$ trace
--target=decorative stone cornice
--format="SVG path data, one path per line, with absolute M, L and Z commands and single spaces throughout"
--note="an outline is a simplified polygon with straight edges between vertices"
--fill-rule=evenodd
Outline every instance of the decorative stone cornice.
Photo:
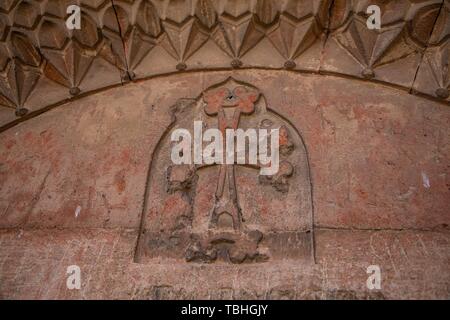
M 0 126 L 5 127 L 32 112 L 36 113 L 80 94 L 138 79 L 183 71 L 247 68 L 285 69 L 302 72 L 341 75 L 394 85 L 413 94 L 420 94 L 449 103 L 450 75 L 449 67 L 450 35 L 450 0 L 406 1 L 292 0 L 70 0 L 4 0 L 0 4 Z M 366 9 L 369 4 L 379 4 L 382 14 L 382 26 L 380 30 L 369 30 L 366 26 Z M 81 8 L 81 30 L 66 29 L 67 7 L 77 3 Z

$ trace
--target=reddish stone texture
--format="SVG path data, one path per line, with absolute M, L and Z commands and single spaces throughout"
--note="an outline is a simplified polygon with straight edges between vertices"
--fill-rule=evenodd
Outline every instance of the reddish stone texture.
M 449 297 L 449 277 L 448 268 L 450 239 L 446 233 L 423 231 L 367 231 L 321 230 L 316 233 L 317 246 L 317 265 L 287 260 L 277 264 L 264 264 L 242 265 L 238 268 L 233 265 L 202 265 L 163 263 L 145 264 L 131 263 L 137 234 L 132 230 L 83 229 L 79 230 L 2 230 L 0 237 L 2 248 L 0 255 L 0 296 L 4 299 L 206 299 L 214 298 L 233 299 L 414 299 Z M 382 274 L 382 289 L 370 291 L 366 286 L 366 267 L 373 264 L 379 264 Z M 81 270 L 81 290 L 66 289 L 67 270 L 68 265 L 78 265 Z
M 449 244 L 450 202 L 450 137 L 449 133 L 450 109 L 445 105 L 377 84 L 328 76 L 292 73 L 287 71 L 237 70 L 232 72 L 200 72 L 161 77 L 129 84 L 75 100 L 0 133 L 0 297 L 5 298 L 136 298 L 294 298 L 298 299 L 343 298 L 450 298 Z M 140 264 L 133 262 L 140 225 L 148 171 L 152 154 L 171 121 L 170 109 L 181 98 L 197 98 L 206 89 L 231 76 L 259 89 L 269 108 L 288 120 L 300 132 L 307 150 L 313 190 L 315 250 L 316 262 L 290 258 L 245 265 L 187 263 L 183 260 L 160 259 Z M 382 269 L 382 290 L 369 291 L 366 286 L 366 267 L 377 263 Z M 82 271 L 82 290 L 68 290 L 65 285 L 67 265 L 78 264 Z M 273 215 L 283 219 L 283 212 L 268 212 Z M 182 202 L 170 210 L 182 209 Z

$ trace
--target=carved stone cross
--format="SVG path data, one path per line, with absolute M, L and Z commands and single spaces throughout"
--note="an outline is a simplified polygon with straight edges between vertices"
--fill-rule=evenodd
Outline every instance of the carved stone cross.
M 217 116 L 218 120 L 218 127 L 222 134 L 224 149 L 227 150 L 226 145 L 226 129 L 238 129 L 241 114 L 250 114 L 254 112 L 255 108 L 254 104 L 258 99 L 260 94 L 256 89 L 240 85 L 239 86 L 214 88 L 204 93 L 203 97 L 205 104 L 204 110 L 207 115 L 212 116 Z M 235 231 L 241 230 L 242 215 L 238 200 L 235 179 L 235 168 L 234 164 L 226 164 L 220 164 L 219 175 L 215 195 L 215 202 L 210 222 L 210 227 L 213 228 L 219 227 L 219 228 L 232 226 Z
M 153 156 L 144 210 L 146 214 L 143 221 L 137 256 L 146 260 L 157 257 L 182 258 L 187 262 L 210 263 L 220 261 L 228 263 L 256 263 L 274 259 L 285 259 L 287 254 L 292 257 L 309 257 L 312 240 L 312 207 L 307 153 L 301 137 L 292 124 L 267 106 L 266 99 L 257 88 L 230 78 L 204 91 L 198 99 L 182 100 L 171 108 L 174 116 L 171 129 L 161 138 L 159 147 Z M 203 157 L 202 148 L 194 150 L 194 163 L 174 164 L 171 157 L 173 148 L 172 132 L 180 128 L 191 128 L 188 132 L 203 141 L 201 134 L 196 136 L 196 125 L 198 121 L 206 126 L 200 129 L 218 129 L 221 134 L 221 144 L 211 144 L 206 147 L 221 145 L 210 156 L 215 161 L 198 161 L 195 155 Z M 258 159 L 250 161 L 250 148 L 245 147 L 245 160 L 242 164 L 243 150 L 234 150 L 243 146 L 238 141 L 236 132 L 241 129 L 267 130 L 266 142 L 258 138 Z M 278 171 L 272 175 L 261 174 L 263 166 L 271 166 L 272 157 L 268 164 L 260 156 L 265 152 L 260 149 L 261 143 L 271 144 L 273 137 L 278 137 L 279 161 Z M 259 176 L 255 179 L 253 170 L 237 170 L 242 167 L 260 169 Z M 210 190 L 210 182 L 214 181 L 215 190 Z M 272 135 L 272 129 L 278 129 L 278 134 Z M 219 171 L 206 169 L 212 166 Z M 227 135 L 229 129 L 234 136 Z

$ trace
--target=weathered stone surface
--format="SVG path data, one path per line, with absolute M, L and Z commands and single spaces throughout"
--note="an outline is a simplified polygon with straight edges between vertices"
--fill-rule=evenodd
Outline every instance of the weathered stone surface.
M 449 298 L 449 281 L 448 265 L 450 240 L 448 233 L 407 231 L 366 231 L 320 230 L 316 233 L 317 249 L 317 265 L 288 260 L 274 264 L 267 263 L 236 266 L 227 264 L 221 265 L 165 264 L 158 263 L 144 264 L 132 263 L 133 254 L 137 233 L 131 230 L 82 229 L 78 230 L 25 230 L 16 229 L 0 232 L 1 249 L 0 254 L 0 296 L 5 299 L 95 299 L 240 299 L 398 299 Z M 379 264 L 382 272 L 382 289 L 370 291 L 366 286 L 367 275 L 366 267 L 373 264 Z M 79 265 L 81 270 L 81 290 L 68 290 L 66 286 L 66 270 L 68 265 Z
M 448 128 L 450 111 L 448 107 L 389 88 L 332 77 L 292 74 L 287 71 L 234 71 L 233 77 L 258 88 L 265 95 L 267 106 L 292 123 L 302 135 L 308 153 L 314 194 L 314 220 L 316 225 L 327 227 L 389 228 L 439 228 L 449 224 L 449 173 L 448 160 L 450 156 Z M 196 98 L 209 86 L 225 80 L 230 75 L 226 72 L 213 72 L 171 76 L 116 88 L 69 103 L 3 132 L 0 136 L 1 150 L 1 222 L 2 227 L 33 226 L 135 227 L 139 226 L 147 173 L 153 151 L 172 121 L 170 109 L 181 98 Z M 83 209 L 77 219 L 74 214 L 78 205 Z M 161 183 L 162 193 L 167 187 Z
M 200 0 L 196 1 L 122 0 L 9 0 L 0 2 L 0 298 L 10 298 L 233 299 L 335 299 L 450 298 L 449 242 L 450 206 L 450 37 L 450 0 L 392 0 L 388 1 L 312 0 Z M 280 170 L 270 177 L 258 174 L 261 165 L 174 165 L 170 159 L 170 134 L 178 127 L 192 132 L 194 120 L 202 120 L 206 128 L 280 128 Z M 82 289 L 68 291 L 66 270 L 69 265 L 81 266 Z M 369 290 L 366 285 L 368 265 L 381 266 L 382 290 Z M 66 28 L 67 5 L 81 6 L 81 31 Z M 381 10 L 381 30 L 371 30 L 366 26 L 368 5 L 377 4 Z
M 0 294 L 2 298 L 127 298 L 140 299 L 194 298 L 291 299 L 336 299 L 449 298 L 449 208 L 450 110 L 446 105 L 378 84 L 326 75 L 301 74 L 280 70 L 224 70 L 171 75 L 128 84 L 83 97 L 60 106 L 0 133 Z M 212 196 L 216 189 L 217 171 L 198 173 L 198 181 L 190 181 L 195 172 L 174 167 L 170 171 L 164 142 L 173 124 L 192 122 L 211 87 L 225 82 L 232 74 L 234 81 L 259 91 L 261 100 L 255 103 L 257 113 L 243 116 L 242 126 L 263 115 L 284 125 L 292 141 L 280 150 L 292 164 L 295 174 L 282 177 L 260 180 L 256 172 L 236 169 L 236 184 L 243 215 L 249 212 L 267 218 L 256 221 L 254 229 L 211 236 L 205 223 L 196 223 L 215 205 Z M 196 189 L 193 207 L 200 215 L 194 214 L 192 228 L 200 227 L 198 233 L 183 227 L 173 238 L 173 223 L 190 221 L 177 220 L 175 216 L 191 209 L 178 195 L 194 185 Z M 311 203 L 302 202 L 298 211 L 292 201 L 287 209 L 275 204 L 284 196 L 309 190 L 297 175 L 301 164 L 310 171 Z M 66 289 L 67 266 L 79 265 L 82 273 L 82 287 L 79 291 Z M 382 272 L 382 290 L 367 290 L 368 265 L 379 265 Z M 166 203 L 168 214 L 158 216 L 145 209 L 144 200 L 151 208 Z M 183 117 L 173 118 L 173 110 L 188 107 Z M 274 248 L 271 255 L 264 256 L 260 250 L 263 245 Z M 202 114 L 211 126 L 217 126 L 217 118 Z M 230 239 L 245 251 L 246 256 L 233 250 Z M 217 258 L 226 249 L 231 260 Z M 197 243 L 190 242 L 192 233 L 200 234 Z M 221 246 L 215 253 L 206 247 L 211 244 Z M 312 220 L 302 218 L 312 209 Z M 158 221 L 169 224 L 162 232 Z

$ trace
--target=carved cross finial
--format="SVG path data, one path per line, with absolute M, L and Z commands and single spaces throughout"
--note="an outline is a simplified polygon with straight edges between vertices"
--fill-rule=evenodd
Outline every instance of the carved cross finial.
M 224 146 L 226 145 L 226 140 L 225 129 L 237 129 L 239 125 L 240 115 L 253 113 L 255 109 L 255 103 L 258 99 L 260 94 L 257 89 L 242 85 L 231 79 L 227 83 L 220 87 L 209 90 L 204 93 L 203 98 L 205 105 L 204 109 L 206 114 L 210 116 L 218 116 L 218 127 L 222 134 Z M 216 189 L 214 208 L 211 216 L 210 227 L 214 228 L 217 227 L 231 227 L 236 231 L 240 230 L 241 226 L 242 218 L 241 210 L 238 202 L 235 178 L 235 170 L 234 165 L 226 164 L 220 164 L 219 177 Z M 228 109 L 233 112 L 231 117 L 224 109 Z

